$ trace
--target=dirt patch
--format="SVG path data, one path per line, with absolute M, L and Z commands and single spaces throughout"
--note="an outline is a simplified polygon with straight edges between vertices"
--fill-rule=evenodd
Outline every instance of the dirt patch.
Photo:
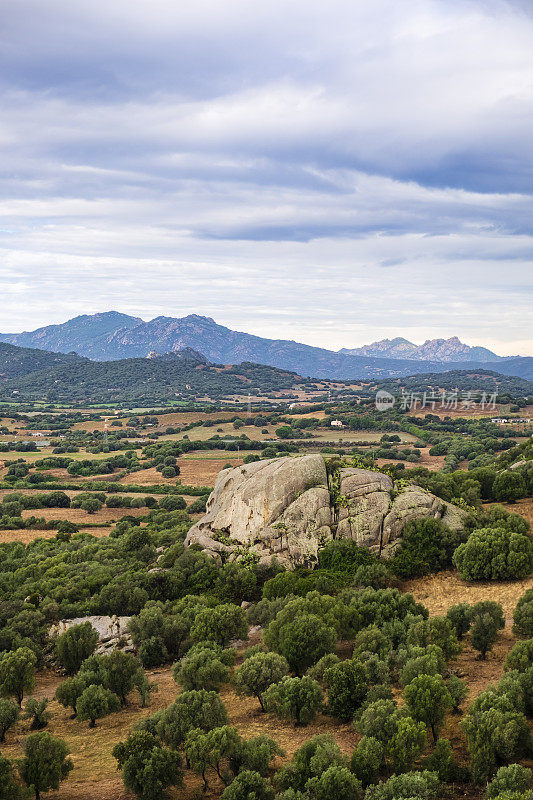
M 50 539 L 56 537 L 57 530 L 27 529 L 21 529 L 19 530 L 0 530 L 0 543 L 18 541 L 27 544 L 38 538 L 43 538 Z M 95 527 L 82 530 L 97 538 L 110 535 L 110 527 Z
M 103 524 L 115 522 L 125 516 L 142 516 L 147 514 L 147 508 L 108 508 L 104 506 L 101 510 L 91 514 L 84 510 L 79 508 L 49 508 L 31 509 L 23 510 L 22 515 L 23 519 L 33 516 L 47 520 L 67 520 L 74 523 L 93 523 Z
M 181 458 L 177 461 L 180 468 L 180 478 L 184 484 L 194 486 L 213 486 L 217 476 L 221 469 L 228 463 L 235 467 L 239 466 L 243 463 L 243 459 L 211 459 L 189 458 Z

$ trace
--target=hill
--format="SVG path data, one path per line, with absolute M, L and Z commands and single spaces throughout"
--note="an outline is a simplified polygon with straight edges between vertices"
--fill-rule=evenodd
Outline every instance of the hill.
M 304 385 L 306 381 L 294 373 L 247 362 L 232 367 L 207 363 L 204 356 L 187 351 L 146 358 L 129 359 L 107 362 L 99 362 L 73 356 L 63 356 L 47 353 L 48 361 L 39 356 L 32 362 L 25 361 L 26 373 L 19 357 L 12 352 L 22 349 L 3 344 L 0 348 L 9 348 L 15 363 L 0 385 L 0 398 L 6 400 L 16 394 L 19 400 L 49 400 L 71 402 L 149 401 L 155 403 L 183 398 L 190 399 L 206 396 L 213 399 L 236 395 L 272 393 Z M 43 351 L 22 351 L 41 355 Z
M 40 370 L 49 369 L 62 365 L 87 364 L 89 360 L 73 354 L 54 353 L 39 349 L 18 347 L 0 342 L 0 381 L 26 375 Z
M 183 318 L 158 317 L 148 322 L 114 312 L 104 314 L 75 318 L 62 325 L 39 329 L 31 334 L 0 334 L 0 340 L 26 346 L 31 343 L 35 346 L 65 352 L 75 351 L 81 355 L 97 360 L 115 360 L 147 357 L 151 352 L 163 353 L 177 351 L 187 347 L 202 352 L 211 363 L 234 364 L 249 362 L 266 365 L 321 379 L 375 379 L 464 368 L 464 361 L 414 360 L 410 358 L 390 358 L 337 352 L 286 340 L 274 340 L 232 330 L 216 323 L 213 319 L 197 315 L 190 315 Z M 533 377 L 533 363 L 531 359 L 514 358 L 498 361 L 498 371 L 526 378 Z M 483 367 L 486 361 L 472 362 L 472 366 Z

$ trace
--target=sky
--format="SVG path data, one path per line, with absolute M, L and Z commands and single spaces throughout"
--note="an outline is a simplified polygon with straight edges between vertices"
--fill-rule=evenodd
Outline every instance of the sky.
M 533 4 L 528 0 L 229 0 L 135 0 L 4 0 L 0 47 L 0 332 L 16 332 L 63 321 L 75 315 L 113 309 L 145 318 L 202 314 L 232 328 L 272 338 L 287 338 L 329 348 L 354 347 L 385 337 L 403 336 L 414 341 L 457 335 L 469 344 L 489 346 L 501 355 L 533 355 Z

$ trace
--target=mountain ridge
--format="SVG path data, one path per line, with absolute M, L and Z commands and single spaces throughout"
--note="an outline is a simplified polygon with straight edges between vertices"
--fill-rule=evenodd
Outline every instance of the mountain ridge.
M 456 335 L 446 339 L 442 338 L 428 339 L 421 345 L 417 345 L 402 337 L 397 337 L 393 339 L 383 339 L 358 348 L 342 348 L 339 352 L 353 355 L 409 359 L 416 360 L 429 360 L 445 362 L 453 361 L 457 362 L 462 361 L 467 362 L 474 361 L 487 363 L 500 361 L 502 358 L 487 348 L 483 347 L 465 345 Z
M 215 322 L 212 318 L 194 314 L 179 318 L 159 316 L 147 322 L 139 318 L 111 311 L 93 315 L 82 315 L 57 326 L 50 326 L 21 334 L 0 334 L 0 342 L 39 348 L 56 352 L 73 352 L 96 361 L 108 361 L 147 357 L 151 354 L 167 354 L 189 348 L 205 357 L 209 362 L 219 364 L 236 364 L 247 362 L 273 367 L 320 379 L 356 379 L 403 376 L 419 372 L 430 372 L 469 366 L 479 367 L 488 362 L 481 360 L 452 360 L 450 350 L 457 341 L 462 348 L 472 349 L 455 338 L 441 341 L 448 343 L 447 360 L 388 357 L 384 355 L 358 355 L 342 350 L 338 352 L 283 339 L 269 339 L 230 329 Z M 498 369 L 504 374 L 514 374 L 520 377 L 530 377 L 529 359 L 498 359 Z M 404 346 L 413 345 L 406 339 L 391 340 Z

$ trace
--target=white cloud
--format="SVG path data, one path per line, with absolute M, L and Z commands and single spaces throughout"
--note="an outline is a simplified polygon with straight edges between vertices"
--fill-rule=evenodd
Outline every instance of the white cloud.
M 160 0 L 136 2 L 6 0 L 4 41 L 1 50 L 3 118 L 0 139 L 4 151 L 2 211 L 5 279 L 18 300 L 4 305 L 2 329 L 34 326 L 78 313 L 113 307 L 139 315 L 205 313 L 233 327 L 335 347 L 354 345 L 387 335 L 426 336 L 455 334 L 506 352 L 529 341 L 531 321 L 533 126 L 533 20 L 526 4 L 496 0 L 352 0 L 272 2 L 260 6 L 250 0 L 201 0 L 193 5 Z

